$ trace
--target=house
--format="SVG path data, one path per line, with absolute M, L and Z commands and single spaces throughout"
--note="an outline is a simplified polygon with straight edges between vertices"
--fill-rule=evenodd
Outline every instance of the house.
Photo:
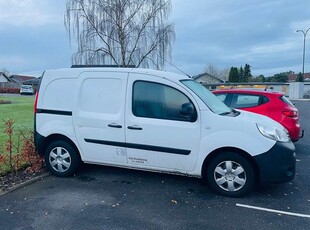
M 194 80 L 204 85 L 206 84 L 219 83 L 224 83 L 224 81 L 212 75 L 209 75 L 211 74 L 204 72 L 206 73 L 199 74 L 192 77 Z
M 23 85 L 30 85 L 36 90 L 38 87 L 39 81 L 36 77 L 19 75 L 9 75 L 8 73 L 4 72 L 0 72 L 0 90 L 6 92 L 8 88 L 9 89 L 13 89 L 15 90 L 14 92 L 18 91 L 19 92 L 20 87 Z
M 299 74 L 292 73 L 294 74 L 289 74 L 288 77 L 288 82 L 295 82 L 298 75 Z M 304 76 L 304 81 L 310 81 L 310 73 L 305 73 Z
M 4 72 L 0 72 L 0 83 L 11 82 L 11 79 L 10 79 L 8 74 Z
M 27 84 L 28 81 L 31 84 L 33 80 L 37 85 L 38 79 L 35 77 L 30 76 L 16 75 L 11 75 L 10 78 L 12 82 L 18 83 Z
M 31 85 L 34 89 L 36 91 L 38 87 L 39 83 L 39 79 L 35 77 L 31 76 L 17 75 L 11 75 L 10 77 L 11 81 L 17 84 L 19 84 L 19 88 L 20 87 L 23 85 Z

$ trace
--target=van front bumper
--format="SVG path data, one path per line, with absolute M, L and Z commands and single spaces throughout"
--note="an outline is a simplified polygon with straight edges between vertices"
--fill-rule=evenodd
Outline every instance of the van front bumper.
M 260 183 L 263 184 L 277 183 L 281 183 L 289 181 L 293 179 L 295 175 L 296 159 L 295 148 L 294 144 L 290 141 L 291 142 L 278 142 L 268 151 L 262 154 L 258 155 L 254 157 L 259 169 Z

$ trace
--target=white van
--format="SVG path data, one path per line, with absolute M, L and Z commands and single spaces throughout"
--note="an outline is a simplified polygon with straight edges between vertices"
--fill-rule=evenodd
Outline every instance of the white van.
M 72 175 L 78 168 L 81 162 L 185 175 L 204 178 L 217 193 L 233 197 L 241 196 L 249 192 L 258 184 L 286 182 L 295 176 L 295 148 L 284 127 L 269 118 L 256 114 L 229 108 L 203 86 L 188 77 L 171 73 L 145 69 L 113 68 L 76 68 L 45 71 L 43 75 L 35 104 L 35 143 L 39 154 L 44 155 L 46 164 L 52 174 L 63 177 Z

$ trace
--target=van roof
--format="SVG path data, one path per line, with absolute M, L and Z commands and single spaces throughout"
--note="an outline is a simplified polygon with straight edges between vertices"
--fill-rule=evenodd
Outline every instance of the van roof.
M 63 69 L 56 69 L 46 70 L 44 74 L 44 75 L 48 75 L 49 79 L 55 79 L 61 77 L 71 78 L 75 78 L 79 75 L 84 72 L 118 72 L 133 73 L 150 75 L 177 81 L 184 79 L 188 79 L 189 77 L 188 76 L 170 72 L 155 70 L 151 69 L 135 68 L 65 68 Z

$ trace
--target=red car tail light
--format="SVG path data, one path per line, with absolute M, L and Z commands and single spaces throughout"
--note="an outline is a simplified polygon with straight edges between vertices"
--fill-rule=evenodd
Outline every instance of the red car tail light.
M 296 111 L 284 111 L 282 112 L 285 116 L 289 117 L 294 118 L 292 117 L 297 117 L 298 116 L 298 112 Z

